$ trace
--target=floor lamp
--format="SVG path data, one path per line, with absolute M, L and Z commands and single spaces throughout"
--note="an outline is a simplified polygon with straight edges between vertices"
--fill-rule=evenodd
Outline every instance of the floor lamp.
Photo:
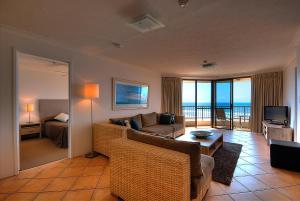
M 99 84 L 93 83 L 87 83 L 89 84 L 85 84 L 84 89 L 84 94 L 85 98 L 86 98 L 90 99 L 90 103 L 91 111 L 90 110 L 91 116 L 91 135 L 93 139 L 93 100 L 97 98 L 99 98 Z M 86 154 L 85 156 L 88 158 L 93 158 L 97 156 L 98 155 L 97 153 L 92 151 L 92 152 Z M 92 142 L 93 144 L 93 141 Z

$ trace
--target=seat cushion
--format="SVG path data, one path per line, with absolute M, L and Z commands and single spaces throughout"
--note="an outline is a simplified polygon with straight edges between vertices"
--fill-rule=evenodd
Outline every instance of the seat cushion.
M 141 115 L 142 123 L 143 127 L 145 127 L 152 126 L 157 124 L 157 113 L 153 112 L 152 113 L 144 114 Z
M 177 131 L 183 129 L 183 125 L 181 124 L 174 124 L 168 125 L 158 124 L 156 125 L 147 127 L 143 127 L 141 130 L 145 132 L 151 133 L 155 133 L 161 135 L 168 135 L 172 134 L 172 133 Z
M 153 145 L 164 148 L 176 151 L 187 154 L 190 156 L 191 168 L 191 176 L 200 177 L 202 174 L 201 164 L 201 160 L 200 156 L 201 150 L 198 142 L 192 142 L 178 141 L 171 139 L 158 136 L 149 135 L 132 129 L 127 130 L 127 137 L 128 139 L 140 142 L 147 144 Z
M 200 177 L 191 177 L 191 199 L 193 199 L 197 198 L 198 194 L 199 194 L 201 190 L 204 195 L 209 187 L 212 173 L 214 166 L 214 160 L 212 157 L 205 155 L 201 154 L 199 158 L 200 158 L 201 162 L 201 166 L 203 175 L 199 178 Z

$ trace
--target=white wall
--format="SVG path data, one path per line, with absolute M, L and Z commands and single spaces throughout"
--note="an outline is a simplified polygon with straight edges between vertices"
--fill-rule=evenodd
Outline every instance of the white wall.
M 284 73 L 283 96 L 283 104 L 289 106 L 290 110 L 290 124 L 293 129 L 294 127 L 294 140 L 300 142 L 300 118 L 298 117 L 300 113 L 300 107 L 299 109 L 300 103 L 300 67 L 299 69 L 300 63 L 300 48 L 298 48 L 295 52 L 294 60 L 284 69 Z
M 62 76 L 60 73 L 32 70 L 25 67 L 19 66 L 19 111 L 20 111 L 19 115 L 19 119 L 20 123 L 28 122 L 28 112 L 26 112 L 26 107 L 25 107 L 27 103 L 34 103 L 34 110 L 31 114 L 31 121 L 35 122 L 39 121 L 39 110 L 38 99 L 68 99 L 68 76 Z M 67 64 L 65 68 L 68 68 Z M 41 65 L 40 68 L 44 68 Z
M 22 33 L 14 30 L 1 27 L 0 32 L 0 91 L 0 178 L 9 176 L 14 174 L 14 157 L 13 120 L 13 48 L 26 53 L 58 60 L 71 62 L 71 111 L 72 149 L 73 156 L 81 155 L 91 150 L 90 121 L 90 106 L 89 101 L 82 98 L 78 92 L 80 88 L 84 83 L 90 81 L 100 83 L 100 98 L 95 101 L 94 119 L 96 122 L 106 120 L 111 117 L 115 117 L 131 115 L 153 111 L 159 112 L 161 107 L 161 78 L 160 74 L 155 72 L 120 63 L 103 57 L 90 57 L 68 48 L 68 49 L 56 43 L 37 36 L 26 33 Z M 112 111 L 112 77 L 117 77 L 149 83 L 150 87 L 150 105 L 149 109 L 121 111 Z

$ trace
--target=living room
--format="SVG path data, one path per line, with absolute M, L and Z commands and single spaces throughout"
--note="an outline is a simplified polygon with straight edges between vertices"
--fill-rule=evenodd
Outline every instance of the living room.
M 230 186 L 214 181 L 208 182 L 198 200 L 260 200 L 285 200 L 297 200 L 300 195 L 300 177 L 298 172 L 274 168 L 270 164 L 270 147 L 263 134 L 263 120 L 264 106 L 288 106 L 288 127 L 293 130 L 293 140 L 300 143 L 300 123 L 297 96 L 300 92 L 299 73 L 300 56 L 299 13 L 300 3 L 295 0 L 278 0 L 235 2 L 230 0 L 218 1 L 139 1 L 87 2 L 82 0 L 71 2 L 31 0 L 27 2 L 0 0 L 0 63 L 1 67 L 0 132 L 0 200 L 76 200 L 115 200 L 119 197 L 128 200 L 190 200 L 189 172 L 184 172 L 184 189 L 171 171 L 156 172 L 170 177 L 166 181 L 176 184 L 167 197 L 157 188 L 148 190 L 156 193 L 158 197 L 142 192 L 143 197 L 124 197 L 123 193 L 111 192 L 110 175 L 112 168 L 106 152 L 97 151 L 94 144 L 95 140 L 92 133 L 99 130 L 96 125 L 107 124 L 109 120 L 145 114 L 170 112 L 182 116 L 182 107 L 193 107 L 184 116 L 187 121 L 179 121 L 182 129 L 170 127 L 169 138 L 180 137 L 185 141 L 183 134 L 197 130 L 223 132 L 223 141 L 242 145 L 233 168 L 234 172 L 230 179 Z M 69 74 L 69 159 L 48 164 L 20 172 L 19 147 L 18 101 L 16 96 L 18 87 L 16 70 L 20 53 L 66 62 L 70 65 Z M 123 108 L 116 103 L 117 81 L 125 81 L 125 85 L 136 86 L 142 90 L 146 85 L 148 94 L 146 104 L 133 104 L 134 108 Z M 153 30 L 142 32 L 137 25 L 142 19 L 156 22 L 158 27 Z M 90 83 L 95 84 L 98 91 L 97 96 L 85 96 L 82 90 Z M 225 97 L 228 105 L 221 109 L 221 118 L 217 118 L 218 104 L 218 96 Z M 251 80 L 251 89 L 238 86 L 244 78 Z M 161 183 L 149 175 L 143 175 L 143 179 L 153 178 L 151 186 L 168 185 Z M 274 74 L 271 85 L 264 84 L 264 76 Z M 186 90 L 180 86 L 186 81 L 191 81 L 193 86 Z M 178 163 L 188 157 L 180 152 L 175 158 Z M 157 154 L 173 156 L 174 150 L 163 152 L 158 149 Z M 94 158 L 85 158 L 85 154 L 94 155 L 93 151 L 101 154 Z M 117 136 L 122 136 L 128 129 L 123 127 Z M 259 107 L 258 118 L 250 115 Z M 238 107 L 251 109 L 240 114 Z M 261 97 L 269 97 L 266 103 L 261 103 Z M 265 90 L 274 91 L 271 95 L 261 89 L 263 84 Z M 226 81 L 219 94 L 217 88 Z M 239 105 L 245 97 L 247 105 Z M 251 127 L 250 123 L 257 122 L 256 128 Z M 179 194 L 173 194 L 176 188 L 181 190 Z M 253 80 L 262 83 L 255 86 Z M 241 88 L 244 94 L 236 92 Z M 184 106 L 183 102 L 194 104 Z M 131 195 L 129 189 L 124 195 Z M 257 96 L 252 96 L 254 88 Z M 129 162 L 134 167 L 134 160 Z M 161 120 L 158 116 L 156 123 Z

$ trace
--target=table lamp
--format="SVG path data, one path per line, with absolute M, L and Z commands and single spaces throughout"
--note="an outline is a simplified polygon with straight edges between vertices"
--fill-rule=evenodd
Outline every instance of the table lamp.
M 28 117 L 28 122 L 26 123 L 31 123 L 31 116 L 30 115 L 32 114 L 30 113 L 34 111 L 34 107 L 32 103 L 28 103 L 30 104 L 26 104 L 26 112 L 28 112 L 29 117 L 28 115 L 29 119 Z
M 99 98 L 99 84 L 93 83 L 86 83 L 84 87 L 84 97 L 90 99 L 91 109 L 91 136 L 93 133 L 93 99 L 98 98 Z M 87 153 L 86 156 L 88 158 L 92 158 L 97 156 L 98 154 L 95 152 L 89 152 L 91 153 Z

